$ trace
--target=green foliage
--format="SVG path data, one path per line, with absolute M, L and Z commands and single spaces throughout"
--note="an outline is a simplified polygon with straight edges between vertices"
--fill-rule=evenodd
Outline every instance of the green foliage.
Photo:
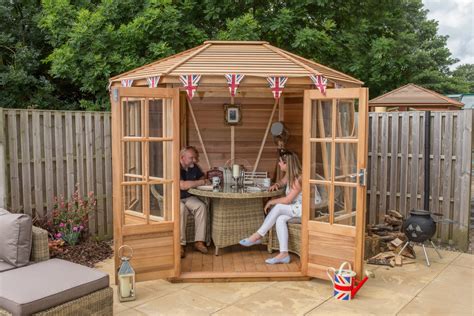
M 109 96 L 106 88 L 110 77 L 201 44 L 206 39 L 235 40 L 266 40 L 272 44 L 351 75 L 365 82 L 372 98 L 409 82 L 416 83 L 442 93 L 473 91 L 472 65 L 463 65 L 451 73 L 449 67 L 456 62 L 446 46 L 446 37 L 437 34 L 438 26 L 436 21 L 428 20 L 421 0 L 384 1 L 372 0 L 361 1 L 347 0 L 238 0 L 147 0 L 143 1 L 121 0 L 44 0 L 40 1 L 26 0 L 20 3 L 13 1 L 3 1 L 0 7 L 0 106 L 13 107 L 67 108 L 74 109 L 103 110 L 109 108 Z

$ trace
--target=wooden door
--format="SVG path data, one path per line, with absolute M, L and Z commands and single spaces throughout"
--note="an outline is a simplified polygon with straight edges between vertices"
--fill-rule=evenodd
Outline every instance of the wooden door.
M 367 105 L 368 88 L 348 88 L 346 89 L 328 89 L 325 95 L 316 90 L 306 90 L 304 101 L 303 173 L 302 260 L 302 268 L 304 275 L 327 279 L 326 271 L 328 267 L 338 268 L 342 262 L 349 261 L 359 277 L 362 273 L 366 198 L 365 175 L 367 147 L 367 124 L 368 120 Z
M 135 269 L 137 281 L 179 276 L 179 270 L 179 162 L 179 89 L 157 88 L 133 88 L 113 87 L 111 95 L 112 121 L 113 190 L 115 261 L 117 268 L 120 260 L 118 250 L 121 245 L 129 245 L 133 250 L 131 265 Z

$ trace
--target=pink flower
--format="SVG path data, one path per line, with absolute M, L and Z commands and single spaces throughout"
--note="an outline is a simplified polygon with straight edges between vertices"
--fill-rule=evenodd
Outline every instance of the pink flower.
M 61 238 L 62 236 L 62 234 L 60 233 L 58 233 L 54 236 L 57 238 Z
M 78 227 L 76 226 L 74 226 L 73 229 L 74 232 L 77 232 L 78 231 Z
M 59 225 L 59 227 L 65 227 L 65 225 L 62 221 Z
M 83 230 L 84 228 L 83 224 L 82 226 L 81 224 L 79 227 L 80 230 Z

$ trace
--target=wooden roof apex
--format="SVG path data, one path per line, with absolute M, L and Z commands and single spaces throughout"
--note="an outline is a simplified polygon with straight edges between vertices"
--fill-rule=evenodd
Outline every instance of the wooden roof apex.
M 369 101 L 369 106 L 375 107 L 376 106 L 409 106 L 413 107 L 420 106 L 450 106 L 463 107 L 463 103 L 452 99 L 428 89 L 419 86 L 412 83 L 410 83 L 375 98 Z

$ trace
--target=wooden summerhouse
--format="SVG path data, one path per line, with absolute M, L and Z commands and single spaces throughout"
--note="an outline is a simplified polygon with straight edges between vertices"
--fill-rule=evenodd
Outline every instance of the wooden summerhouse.
M 365 176 L 367 145 L 368 89 L 362 87 L 362 82 L 350 76 L 260 41 L 255 42 L 206 41 L 202 45 L 122 74 L 110 79 L 110 91 L 112 114 L 115 263 L 119 264 L 118 249 L 125 244 L 133 248 L 132 264 L 139 280 L 166 278 L 177 280 L 198 279 L 224 280 L 326 278 L 327 267 L 337 267 L 344 261 L 349 261 L 360 277 L 362 271 L 365 212 Z M 265 248 L 244 248 L 236 244 L 205 255 L 190 251 L 185 259 L 180 259 L 180 239 L 179 152 L 181 147 L 188 145 L 196 146 L 200 153 L 200 165 L 204 171 L 238 161 L 249 171 L 265 172 L 274 180 L 277 176 L 277 146 L 268 132 L 271 122 L 281 121 L 290 133 L 285 147 L 299 154 L 303 167 L 303 215 L 300 224 L 294 224 L 295 233 L 289 237 L 298 248 L 299 257 L 293 254 L 291 265 L 265 266 L 264 259 L 270 257 Z M 207 199 L 212 215 L 214 202 L 212 196 Z M 259 215 L 263 221 L 263 198 Z M 227 216 L 225 207 L 221 216 Z
M 462 109 L 463 103 L 420 86 L 410 83 L 375 98 L 369 101 L 369 106 L 370 110 L 381 109 L 388 111 L 435 111 L 458 110 Z

